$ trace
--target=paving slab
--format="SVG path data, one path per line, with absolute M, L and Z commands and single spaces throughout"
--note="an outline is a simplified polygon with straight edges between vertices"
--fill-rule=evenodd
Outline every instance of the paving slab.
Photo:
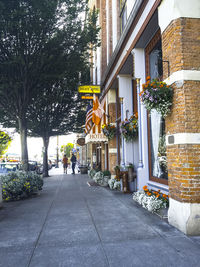
M 112 191 L 107 188 L 96 186 L 89 187 L 87 183 L 90 179 L 85 175 L 75 174 L 77 175 L 62 174 L 62 170 L 56 169 L 49 178 L 44 178 L 44 187 L 39 195 L 27 200 L 5 203 L 0 211 L 0 267 L 68 267 L 89 267 L 93 266 L 98 267 L 110 266 L 114 267 L 145 266 L 179 266 L 184 267 L 198 266 L 200 261 L 200 237 L 188 237 L 165 221 L 144 209 L 132 200 L 132 196 L 116 191 Z
M 65 247 L 63 244 L 60 248 L 58 245 L 55 247 L 38 247 L 35 251 L 35 253 L 30 263 L 30 267 L 50 267 L 48 266 L 57 267 L 69 267 L 67 266 L 74 267 L 108 267 L 109 265 L 107 259 L 103 250 L 100 245 L 94 245 L 90 246 L 86 245 L 79 246 Z

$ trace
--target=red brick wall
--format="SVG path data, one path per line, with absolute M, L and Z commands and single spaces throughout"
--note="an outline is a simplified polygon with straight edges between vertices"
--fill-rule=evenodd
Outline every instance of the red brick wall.
M 113 41 L 112 36 L 113 36 L 112 27 L 112 1 L 109 1 L 109 38 L 108 42 L 109 48 L 109 58 L 111 57 L 112 53 L 112 46 L 113 44 L 112 39 Z
M 182 18 L 170 22 L 171 23 L 163 33 L 162 36 L 162 40 L 163 60 L 168 60 L 170 65 L 170 74 L 182 70 L 200 70 L 200 19 Z M 173 145 L 167 146 L 168 169 L 169 183 L 169 191 L 172 198 L 182 202 L 200 203 L 200 144 L 185 144 L 183 145 Z M 172 112 L 166 119 L 166 134 L 183 133 L 200 133 L 200 81 L 178 81 L 173 84 L 174 94 L 173 101 Z M 168 74 L 167 64 L 163 63 L 164 78 L 167 78 Z
M 107 45 L 106 28 L 106 0 L 100 0 L 100 18 L 101 36 L 101 74 L 103 74 L 104 73 L 107 66 Z
M 200 29 L 200 24 L 199 19 L 189 18 L 181 18 L 171 22 L 167 29 L 163 32 L 162 37 L 163 60 L 169 60 L 170 64 L 170 74 L 176 71 L 183 70 L 199 70 L 200 54 L 200 35 L 199 37 Z M 167 68 L 167 64 L 165 63 L 163 64 L 164 70 L 164 79 L 166 78 L 168 73 Z
M 172 198 L 182 202 L 200 203 L 200 145 L 176 145 L 172 146 L 168 146 L 167 150 L 168 164 L 168 172 L 170 195 Z
M 112 103 L 108 104 L 109 121 L 111 123 L 115 123 L 116 119 L 116 105 L 115 103 Z M 117 164 L 117 153 L 109 153 L 109 169 L 112 174 L 115 174 L 114 168 Z M 114 138 L 109 141 L 108 145 L 108 149 L 115 149 L 117 152 L 116 139 L 116 135 Z

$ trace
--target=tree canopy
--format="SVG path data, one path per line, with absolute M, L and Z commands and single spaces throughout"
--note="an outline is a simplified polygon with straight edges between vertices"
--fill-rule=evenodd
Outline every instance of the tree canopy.
M 9 146 L 12 140 L 12 138 L 5 132 L 0 130 L 0 157 L 5 153 Z
M 69 158 L 70 157 L 70 153 L 72 150 L 74 146 L 72 143 L 67 143 L 66 145 L 62 145 L 60 151 L 64 154 Z
M 96 26 L 97 14 L 96 10 L 88 14 L 87 5 L 87 1 L 81 0 L 0 0 L 0 112 L 2 115 L 0 119 L 4 125 L 16 126 L 19 130 L 21 136 L 22 152 L 22 159 L 26 164 L 28 161 L 28 156 L 26 140 L 28 123 L 26 118 L 30 118 L 30 106 L 33 112 L 39 107 L 45 111 L 50 109 L 57 119 L 57 124 L 49 118 L 52 117 L 45 112 L 46 120 L 49 120 L 49 126 L 53 125 L 50 136 L 56 134 L 63 132 L 62 127 L 64 121 L 65 123 L 64 131 L 67 131 L 66 124 L 72 132 L 74 130 L 70 126 L 71 120 L 75 126 L 78 116 L 74 114 L 81 110 L 78 105 L 76 110 L 72 103 L 80 102 L 75 93 L 76 87 L 81 75 L 88 67 L 88 51 L 91 45 L 98 45 L 98 36 L 99 28 Z M 33 126 L 29 133 L 36 135 L 40 135 L 42 128 L 38 122 L 44 121 L 37 118 L 39 131 L 35 131 Z M 65 120 L 59 120 L 59 114 L 63 114 L 66 112 Z M 68 111 L 64 110 L 64 102 L 67 101 Z M 60 104 L 59 109 L 56 102 Z

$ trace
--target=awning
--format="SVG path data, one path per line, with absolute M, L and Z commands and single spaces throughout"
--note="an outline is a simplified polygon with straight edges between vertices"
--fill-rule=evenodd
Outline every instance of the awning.
M 85 141 L 86 145 L 88 143 L 97 143 L 104 142 L 108 142 L 108 138 L 102 133 L 96 133 L 94 134 L 89 134 L 85 137 Z

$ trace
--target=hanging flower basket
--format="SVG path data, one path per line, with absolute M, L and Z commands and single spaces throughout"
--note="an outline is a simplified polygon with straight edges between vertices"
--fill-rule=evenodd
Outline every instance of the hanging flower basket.
M 155 79 L 151 82 L 150 80 L 150 76 L 147 77 L 147 81 L 143 86 L 143 91 L 140 92 L 141 101 L 143 102 L 147 110 L 150 111 L 154 109 L 159 113 L 161 114 L 164 119 L 170 112 L 172 104 L 173 94 L 173 89 L 165 83 L 159 81 Z
M 122 121 L 121 124 L 121 128 L 120 128 L 122 136 L 124 137 L 127 142 L 128 142 L 132 141 L 136 139 L 138 135 L 138 114 L 136 113 L 137 114 L 133 114 L 129 119 L 125 119 L 125 121 Z
M 102 126 L 102 130 L 104 134 L 108 139 L 109 140 L 113 139 L 116 134 L 116 129 L 115 125 L 111 124 L 105 124 L 103 125 Z

